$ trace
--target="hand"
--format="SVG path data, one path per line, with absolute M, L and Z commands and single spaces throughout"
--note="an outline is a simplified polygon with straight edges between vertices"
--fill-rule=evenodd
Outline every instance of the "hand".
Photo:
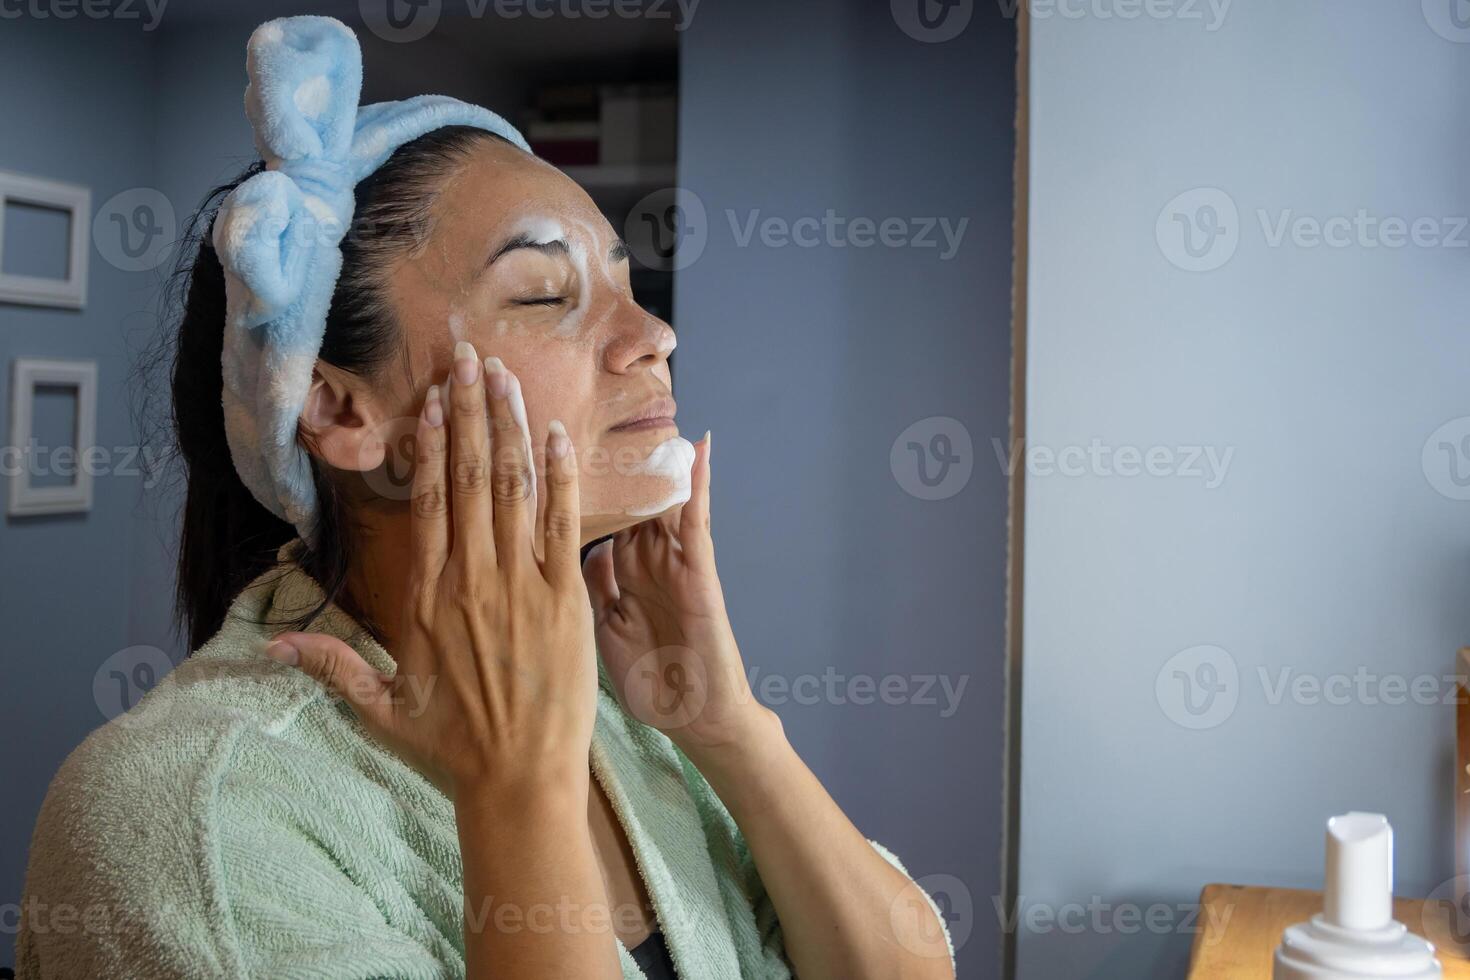
M 322 634 L 283 634 L 267 652 L 299 667 L 348 700 L 366 728 L 459 803 L 470 791 L 522 789 L 551 779 L 587 791 L 589 749 L 595 717 L 597 678 L 589 599 L 577 567 L 580 529 L 578 480 L 570 441 L 560 423 L 552 422 L 546 444 L 548 502 L 543 515 L 544 558 L 537 559 L 533 545 L 532 466 L 524 431 L 513 418 L 506 392 L 512 376 L 495 357 L 480 363 L 472 346 L 462 342 L 455 351 L 454 383 L 448 384 L 449 425 L 439 387 L 431 388 L 419 419 L 411 508 L 413 550 L 405 636 L 395 639 L 396 675 L 379 674 L 345 643 Z
M 594 613 L 596 642 L 621 701 L 634 717 L 661 730 L 690 755 L 742 744 L 749 733 L 776 716 L 753 698 L 730 623 L 716 569 L 710 526 L 710 437 L 708 433 L 695 447 L 690 501 L 657 517 L 622 530 L 589 553 L 582 567 Z

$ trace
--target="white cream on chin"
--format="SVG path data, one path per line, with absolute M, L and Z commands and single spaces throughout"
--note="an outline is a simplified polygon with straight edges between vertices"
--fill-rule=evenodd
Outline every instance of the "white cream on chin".
M 670 488 L 663 497 L 647 505 L 625 508 L 624 513 L 630 516 L 652 516 L 688 501 L 691 495 L 691 472 L 695 457 L 695 450 L 691 441 L 676 435 L 653 448 L 648 457 L 629 471 L 630 475 L 643 475 L 664 477 L 670 481 Z

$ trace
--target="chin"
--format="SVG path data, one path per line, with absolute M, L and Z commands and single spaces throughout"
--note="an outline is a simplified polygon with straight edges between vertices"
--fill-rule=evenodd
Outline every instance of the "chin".
M 662 438 L 649 445 L 636 463 L 630 466 L 618 466 L 594 485 L 589 481 L 583 485 L 582 503 L 584 542 L 608 535 L 667 513 L 685 504 L 691 496 L 691 474 L 694 458 L 693 444 L 678 435 L 661 433 Z
M 691 490 L 691 477 L 695 456 L 693 444 L 677 434 L 676 429 L 671 434 L 650 447 L 646 456 L 636 465 L 628 468 L 625 478 L 630 481 L 628 503 L 622 510 L 630 517 L 646 519 L 683 504 L 689 499 Z
M 613 514 L 584 515 L 582 522 L 582 546 L 609 536 L 656 518 L 677 508 L 680 504 L 675 503 L 654 514 L 638 515 L 629 513 Z
M 635 524 L 665 514 L 678 508 L 690 499 L 690 489 L 687 483 L 680 488 L 676 488 L 668 495 L 646 504 L 630 506 L 625 512 L 628 524 Z

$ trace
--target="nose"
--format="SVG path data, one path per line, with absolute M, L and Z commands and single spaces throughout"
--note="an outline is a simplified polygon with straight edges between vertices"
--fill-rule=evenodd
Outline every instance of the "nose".
M 629 297 L 620 297 L 617 311 L 610 325 L 609 338 L 604 349 L 604 358 L 607 369 L 614 373 L 627 373 L 639 367 L 652 368 L 665 361 L 676 346 L 675 332 L 667 323 L 651 315 Z

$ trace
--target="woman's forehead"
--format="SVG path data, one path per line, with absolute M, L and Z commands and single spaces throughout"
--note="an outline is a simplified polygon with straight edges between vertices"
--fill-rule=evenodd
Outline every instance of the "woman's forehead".
M 470 158 L 440 195 L 438 202 L 441 219 L 447 218 L 446 225 L 487 234 L 500 224 L 508 225 L 531 218 L 542 217 L 562 220 L 595 235 L 611 234 L 605 218 L 592 200 L 580 186 L 552 165 L 499 140 L 484 140 L 474 151 Z

